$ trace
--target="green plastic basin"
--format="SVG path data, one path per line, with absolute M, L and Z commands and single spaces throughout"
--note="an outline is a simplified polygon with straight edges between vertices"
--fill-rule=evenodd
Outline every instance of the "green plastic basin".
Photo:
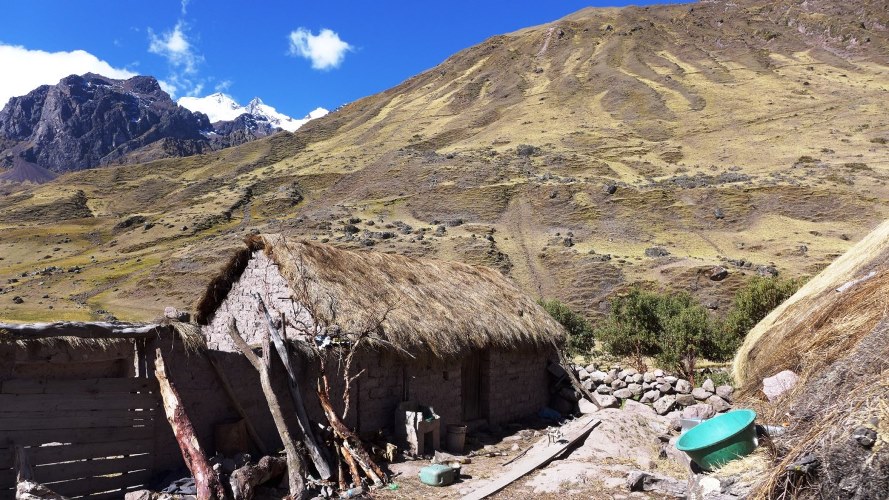
M 729 412 L 705 421 L 689 430 L 679 438 L 675 445 L 677 449 L 684 452 L 704 470 L 711 471 L 734 459 L 748 455 L 756 448 L 756 435 L 754 423 L 756 414 L 753 410 L 743 409 Z

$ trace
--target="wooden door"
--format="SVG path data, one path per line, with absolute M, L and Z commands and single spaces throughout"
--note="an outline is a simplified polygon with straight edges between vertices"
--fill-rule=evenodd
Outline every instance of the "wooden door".
M 479 419 L 483 417 L 481 396 L 482 396 L 482 362 L 480 354 L 474 353 L 464 358 L 461 372 L 463 417 L 464 421 L 469 421 Z

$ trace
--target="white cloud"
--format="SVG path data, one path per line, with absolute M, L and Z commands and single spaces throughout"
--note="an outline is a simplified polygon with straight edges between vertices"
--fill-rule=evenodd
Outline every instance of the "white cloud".
M 39 86 L 46 84 L 55 84 L 64 77 L 74 74 L 79 75 L 90 72 L 117 79 L 124 79 L 136 76 L 136 73 L 120 68 L 115 68 L 108 63 L 83 50 L 76 50 L 68 52 L 48 52 L 40 50 L 31 50 L 21 46 L 0 44 L 0 74 L 4 75 L 0 80 L 0 108 L 2 108 L 11 97 L 24 95 Z
M 173 97 L 184 94 L 189 96 L 199 94 L 203 88 L 203 82 L 197 81 L 198 65 L 205 59 L 195 49 L 187 34 L 187 24 L 181 19 L 171 31 L 158 35 L 150 28 L 148 28 L 149 45 L 148 52 L 159 55 L 166 59 L 170 67 L 171 74 L 160 82 L 162 89 Z M 183 2 L 182 7 L 186 8 L 188 2 Z
M 313 69 L 326 70 L 339 67 L 342 63 L 347 52 L 354 49 L 351 45 L 341 39 L 337 33 L 329 29 L 321 29 L 318 35 L 314 35 L 310 30 L 301 27 L 289 34 L 289 54 L 311 60 Z
M 187 9 L 188 5 L 190 2 L 190 0 L 181 0 L 181 13 L 183 16 L 187 14 Z
M 227 91 L 232 85 L 234 83 L 230 80 L 225 80 L 216 84 L 214 88 L 216 92 L 223 92 Z
M 170 65 L 187 74 L 193 74 L 197 72 L 197 65 L 203 61 L 203 57 L 196 53 L 186 35 L 186 26 L 183 21 L 179 21 L 175 26 L 173 30 L 166 32 L 161 35 L 157 35 L 149 28 L 148 32 L 149 36 L 149 52 L 159 55 L 167 59 Z

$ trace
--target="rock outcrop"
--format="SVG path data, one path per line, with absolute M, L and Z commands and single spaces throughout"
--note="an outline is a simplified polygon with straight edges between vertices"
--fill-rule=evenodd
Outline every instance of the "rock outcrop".
M 117 80 L 89 73 L 82 76 L 68 76 L 55 85 L 44 85 L 23 96 L 12 98 L 0 112 L 0 166 L 11 168 L 16 158 L 54 172 L 74 171 L 114 163 L 142 162 L 170 156 L 186 156 L 240 144 L 280 131 L 268 121 L 244 114 L 231 121 L 211 123 L 205 114 L 191 111 L 175 103 L 154 78 L 149 76 L 138 76 L 125 80 Z

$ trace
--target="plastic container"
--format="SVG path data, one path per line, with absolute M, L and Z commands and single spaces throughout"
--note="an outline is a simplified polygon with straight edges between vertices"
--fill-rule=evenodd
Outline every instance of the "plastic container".
M 453 468 L 440 464 L 434 464 L 422 468 L 419 472 L 419 479 L 424 484 L 437 487 L 450 485 L 456 480 L 456 472 Z
M 676 444 L 677 449 L 684 452 L 704 470 L 711 471 L 734 459 L 748 455 L 756 448 L 756 434 L 754 422 L 756 415 L 754 411 L 747 409 L 732 411 L 702 422 L 681 435 Z
M 467 430 L 467 426 L 453 424 L 447 426 L 447 436 L 446 438 L 447 448 L 451 453 L 462 454 L 464 450 Z

